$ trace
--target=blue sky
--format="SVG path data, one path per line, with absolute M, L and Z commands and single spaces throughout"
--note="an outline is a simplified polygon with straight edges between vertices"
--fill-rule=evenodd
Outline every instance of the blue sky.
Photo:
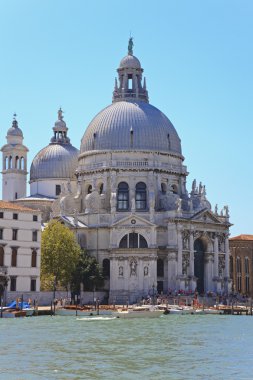
M 249 0 L 190 0 L 181 1 L 159 0 L 155 1 L 73 0 L 45 0 L 41 1 L 27 0 L 0 0 L 0 143 L 4 146 L 7 129 L 11 126 L 13 112 L 17 113 L 17 118 L 25 138 L 24 142 L 29 148 L 29 165 L 38 151 L 49 143 L 59 106 L 63 108 L 72 144 L 79 148 L 82 136 L 91 119 L 103 108 L 111 103 L 114 80 L 120 60 L 127 52 L 127 45 L 130 31 L 134 38 L 134 54 L 140 59 L 147 80 L 150 102 L 165 113 L 174 125 L 182 141 L 182 147 L 189 173 L 187 184 L 189 191 L 194 178 L 206 185 L 207 196 L 213 207 L 217 203 L 220 208 L 228 203 L 232 222 L 231 234 L 253 233 L 251 218 L 253 214 L 252 189 L 252 142 L 253 138 L 252 125 L 253 57 L 252 48 L 253 26 L 253 2 Z

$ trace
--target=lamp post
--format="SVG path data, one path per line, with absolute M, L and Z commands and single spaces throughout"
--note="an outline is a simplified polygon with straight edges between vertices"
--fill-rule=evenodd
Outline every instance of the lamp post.
M 152 291 L 153 298 L 153 305 L 155 305 L 155 290 L 156 286 L 154 282 L 152 286 L 152 289 L 153 293 Z

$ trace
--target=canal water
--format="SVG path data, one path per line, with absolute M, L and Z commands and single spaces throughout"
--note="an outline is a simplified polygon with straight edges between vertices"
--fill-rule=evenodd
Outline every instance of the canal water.
M 113 319 L 98 317 L 90 319 L 71 317 L 37 317 L 18 319 L 0 319 L 0 379 L 16 380 L 57 379 L 110 379 L 128 380 L 137 379 L 174 380 L 197 379 L 241 379 L 253 379 L 253 316 L 187 315 L 168 315 L 155 319 Z

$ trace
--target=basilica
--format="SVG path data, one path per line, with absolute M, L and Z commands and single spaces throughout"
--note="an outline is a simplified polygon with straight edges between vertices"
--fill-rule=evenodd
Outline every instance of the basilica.
M 3 200 L 15 202 L 19 205 L 41 210 L 44 223 L 51 218 L 58 218 L 75 232 L 79 243 L 88 253 L 96 258 L 103 269 L 106 290 L 110 300 L 133 302 L 154 292 L 165 293 L 176 290 L 207 292 L 228 292 L 232 289 L 229 268 L 230 257 L 228 240 L 230 224 L 228 206 L 219 211 L 216 205 L 213 210 L 207 198 L 205 185 L 194 180 L 189 191 L 186 186 L 187 170 L 181 148 L 181 141 L 172 123 L 159 109 L 150 104 L 146 81 L 140 61 L 133 53 L 133 41 L 130 37 L 127 54 L 121 61 L 117 70 L 118 76 L 115 80 L 112 103 L 95 116 L 84 132 L 79 150 L 71 145 L 67 127 L 61 108 L 58 112 L 58 119 L 54 124 L 52 137 L 48 146 L 40 150 L 33 160 L 30 169 L 30 196 L 26 195 L 27 159 L 28 148 L 23 143 L 23 134 L 15 117 L 12 126 L 7 133 L 7 144 L 2 147 L 3 161 Z

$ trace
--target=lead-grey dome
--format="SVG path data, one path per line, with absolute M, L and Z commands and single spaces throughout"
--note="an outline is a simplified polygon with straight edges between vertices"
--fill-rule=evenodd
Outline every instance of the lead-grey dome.
M 125 68 L 132 68 L 139 69 L 141 68 L 141 64 L 138 58 L 132 55 L 129 54 L 123 58 L 120 63 L 120 69 Z
M 23 134 L 22 130 L 18 127 L 18 123 L 16 119 L 14 118 L 12 125 L 12 127 L 8 129 L 7 133 L 7 137 L 10 136 L 19 136 L 23 138 Z
M 30 182 L 39 179 L 47 179 L 54 178 L 69 179 L 73 178 L 75 171 L 77 167 L 78 161 L 79 150 L 74 147 L 70 144 L 51 143 L 46 147 L 41 150 L 35 157 L 31 165 L 30 172 Z
M 119 101 L 110 105 L 97 114 L 87 128 L 81 142 L 81 154 L 87 151 L 98 150 L 143 150 L 163 152 L 173 152 L 181 155 L 181 141 L 174 127 L 168 118 L 159 110 L 148 103 L 141 101 L 135 100 L 133 101 Z

